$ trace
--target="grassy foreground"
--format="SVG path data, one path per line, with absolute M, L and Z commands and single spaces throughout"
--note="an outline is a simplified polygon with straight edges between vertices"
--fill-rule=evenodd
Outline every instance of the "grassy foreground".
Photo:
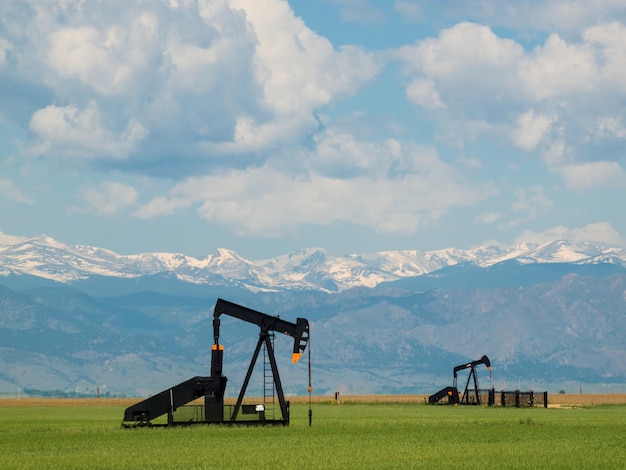
M 320 403 L 313 405 L 313 426 L 308 425 L 308 405 L 299 403 L 292 404 L 291 427 L 258 428 L 207 426 L 180 428 L 145 428 L 128 430 L 119 427 L 125 406 L 103 402 L 102 404 L 29 406 L 0 406 L 0 456 L 2 469 L 48 469 L 169 468 L 272 469 L 295 468 L 318 469 L 493 468 L 623 468 L 626 461 L 626 405 L 599 405 L 587 407 L 518 409 L 495 407 L 453 407 L 406 403 L 350 403 L 339 405 Z

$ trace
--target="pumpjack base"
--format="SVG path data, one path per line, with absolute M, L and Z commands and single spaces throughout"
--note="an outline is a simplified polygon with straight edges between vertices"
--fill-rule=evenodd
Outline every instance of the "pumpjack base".
M 198 425 L 215 426 L 289 426 L 290 406 L 288 400 L 285 405 L 286 413 L 282 417 L 279 412 L 276 416 L 273 411 L 268 413 L 265 405 L 240 405 L 241 414 L 234 414 L 234 405 L 223 405 L 222 412 L 216 412 L 215 406 L 212 406 L 212 417 L 207 415 L 205 406 L 190 404 L 180 406 L 168 412 L 159 415 L 146 413 L 140 414 L 126 413 L 129 418 L 123 420 L 121 426 L 125 428 L 160 427 L 181 427 Z
M 252 420 L 236 420 L 238 421 L 206 422 L 185 422 L 163 423 L 140 422 L 128 423 L 122 423 L 121 427 L 127 429 L 143 428 L 170 427 L 184 427 L 201 425 L 204 426 L 225 426 L 229 427 L 234 426 L 288 426 L 290 421 L 284 420 L 268 420 L 264 421 Z

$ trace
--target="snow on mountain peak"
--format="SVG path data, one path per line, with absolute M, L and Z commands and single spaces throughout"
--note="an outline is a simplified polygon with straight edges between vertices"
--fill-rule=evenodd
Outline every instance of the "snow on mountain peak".
M 329 255 L 325 249 L 321 248 L 305 248 L 288 254 L 265 260 L 258 261 L 258 263 L 271 269 L 281 270 L 294 269 L 299 270 L 304 265 L 310 266 L 323 263 L 328 259 Z
M 497 244 L 490 244 L 466 250 L 451 248 L 432 251 L 407 250 L 333 256 L 322 248 L 307 248 L 266 260 L 251 261 L 226 248 L 218 248 L 214 254 L 201 259 L 175 253 L 147 253 L 132 255 L 121 255 L 106 249 L 80 245 L 66 245 L 42 234 L 31 238 L 10 236 L 0 232 L 0 275 L 27 274 L 63 282 L 70 282 L 96 275 L 118 277 L 137 277 L 162 273 L 170 273 L 187 282 L 205 284 L 234 282 L 251 290 L 284 289 L 310 289 L 330 291 L 339 291 L 358 286 L 372 287 L 382 282 L 421 275 L 461 263 L 469 263 L 483 267 L 514 259 L 524 263 L 611 263 L 626 266 L 626 250 L 618 248 L 604 248 L 586 243 L 572 243 L 565 241 L 557 241 L 541 244 L 523 244 L 509 247 Z
M 2 248 L 8 245 L 11 245 L 19 243 L 26 239 L 26 237 L 22 237 L 14 236 L 6 234 L 5 233 L 0 231 L 0 248 Z
M 234 251 L 224 248 L 218 248 L 217 253 L 221 259 L 236 259 L 241 258 Z
M 588 258 L 602 254 L 604 249 L 585 243 L 579 243 L 575 244 L 561 240 L 549 242 L 529 248 L 525 253 L 519 255 L 518 258 L 530 259 L 534 262 L 545 263 L 575 263 Z
M 208 262 L 206 267 L 213 267 L 219 269 L 224 269 L 228 270 L 237 269 L 248 264 L 250 262 L 243 258 L 233 251 L 225 248 L 218 248 L 214 255 L 210 255 L 207 259 Z

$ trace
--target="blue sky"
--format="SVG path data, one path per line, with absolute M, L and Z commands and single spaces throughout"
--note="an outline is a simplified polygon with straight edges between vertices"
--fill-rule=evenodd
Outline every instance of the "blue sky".
M 102 246 L 124 254 L 167 250 L 202 257 L 222 246 L 251 259 L 263 259 L 309 247 L 323 247 L 335 255 L 389 250 L 467 248 L 493 241 L 508 244 L 565 239 L 626 247 L 626 2 L 622 0 L 584 1 L 236 0 L 188 1 L 181 0 L 141 1 L 23 0 L 0 3 L 0 231 L 10 235 L 30 236 L 42 233 L 69 243 Z

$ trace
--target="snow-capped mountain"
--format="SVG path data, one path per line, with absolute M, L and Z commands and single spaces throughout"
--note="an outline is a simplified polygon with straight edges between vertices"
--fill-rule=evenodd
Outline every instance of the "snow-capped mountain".
M 623 249 L 562 241 L 533 245 L 506 246 L 490 244 L 469 250 L 453 249 L 430 251 L 408 250 L 334 256 L 321 248 L 306 249 L 265 260 L 248 260 L 225 248 L 201 259 L 169 252 L 121 255 L 108 249 L 62 243 L 46 236 L 18 237 L 0 234 L 0 394 L 17 390 L 94 390 L 105 382 L 111 391 L 143 396 L 160 391 L 190 376 L 207 373 L 214 303 L 218 296 L 282 318 L 304 317 L 310 320 L 317 393 L 429 393 L 449 384 L 451 367 L 487 354 L 491 358 L 498 387 L 523 377 L 536 379 L 554 391 L 583 383 L 597 390 L 605 387 L 626 387 L 626 254 Z M 250 354 L 250 326 L 224 321 L 228 354 L 225 365 L 233 390 L 242 379 Z M 307 389 L 305 369 L 288 369 L 289 393 L 298 394 Z
M 310 248 L 264 260 L 248 260 L 230 250 L 222 248 L 202 259 L 176 253 L 146 253 L 131 255 L 121 255 L 107 249 L 82 245 L 69 245 L 44 235 L 32 237 L 17 237 L 0 233 L 0 275 L 25 274 L 68 284 L 96 276 L 124 278 L 136 278 L 158 274 L 169 274 L 187 283 L 238 286 L 253 291 L 267 291 L 287 289 L 319 290 L 329 292 L 338 292 L 357 286 L 373 287 L 381 283 L 425 274 L 462 263 L 486 267 L 509 260 L 516 260 L 521 263 L 562 263 L 589 264 L 608 263 L 626 266 L 626 249 L 601 247 L 587 243 L 571 243 L 566 241 L 508 246 L 494 244 L 466 250 L 452 248 L 433 251 L 405 250 L 335 256 L 320 248 Z

